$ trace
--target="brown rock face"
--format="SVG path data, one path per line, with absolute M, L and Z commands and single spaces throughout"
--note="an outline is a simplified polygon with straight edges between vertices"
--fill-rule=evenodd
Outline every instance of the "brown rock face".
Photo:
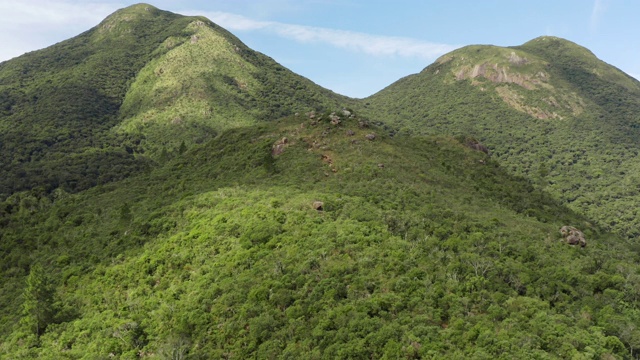
M 288 138 L 285 137 L 275 143 L 272 147 L 272 156 L 274 156 L 281 155 L 284 151 L 288 143 L 289 143 Z
M 579 230 L 574 227 L 570 226 L 563 226 L 560 230 L 560 232 L 564 238 L 567 243 L 571 245 L 579 245 L 582 247 L 586 247 L 586 241 L 583 233 Z
M 511 71 L 508 67 L 495 64 L 484 63 L 475 65 L 473 68 L 462 68 L 456 75 L 457 80 L 484 78 L 494 83 L 509 83 L 516 84 L 526 89 L 531 90 L 542 84 L 542 81 L 538 78 Z

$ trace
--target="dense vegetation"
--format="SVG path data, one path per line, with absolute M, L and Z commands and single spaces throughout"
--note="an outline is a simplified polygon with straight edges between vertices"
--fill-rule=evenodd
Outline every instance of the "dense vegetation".
M 269 125 L 231 130 L 148 173 L 73 195 L 61 193 L 54 201 L 32 194 L 33 205 L 4 216 L 2 239 L 2 357 L 14 358 L 135 358 L 395 358 L 399 357 L 500 358 L 622 358 L 640 349 L 637 306 L 640 299 L 639 254 L 618 238 L 605 234 L 522 179 L 511 176 L 486 155 L 447 138 L 386 138 L 378 128 L 368 127 L 365 120 L 343 116 L 339 125 L 331 125 L 329 113 L 312 119 L 300 115 Z M 558 229 L 567 223 L 581 227 L 590 239 L 587 248 L 573 248 L 559 239 Z M 323 202 L 321 210 L 312 207 L 317 200 Z
M 640 237 L 640 218 L 636 210 L 640 199 L 640 162 L 637 157 L 640 147 L 640 83 L 597 59 L 588 50 L 562 39 L 542 37 L 516 48 L 505 48 L 474 46 L 458 50 L 445 56 L 418 74 L 407 77 L 362 102 L 362 112 L 389 125 L 401 133 L 418 134 L 445 134 L 471 136 L 480 140 L 504 166 L 513 173 L 526 177 L 574 209 L 596 220 L 600 225 L 629 238 Z M 455 79 L 460 72 L 484 65 L 489 68 L 494 65 L 503 67 L 512 79 L 495 81 L 482 77 Z M 522 65 L 508 62 L 515 52 L 529 61 Z
M 141 3 L 114 13 L 94 29 L 52 47 L 0 64 L 0 273 L 0 359 L 213 359 L 275 358 L 330 359 L 452 358 L 637 359 L 640 344 L 640 248 L 636 242 L 637 162 L 638 83 L 600 62 L 583 48 L 554 38 L 537 39 L 518 48 L 470 47 L 448 55 L 416 76 L 408 77 L 371 98 L 359 101 L 332 94 L 248 48 L 232 35 L 203 18 L 178 16 Z M 585 232 L 587 247 L 569 246 L 558 230 L 569 225 Z
M 187 17 L 159 10 L 149 5 L 140 4 L 116 12 L 94 28 L 78 36 L 45 49 L 27 54 L 0 64 L 0 166 L 3 175 L 0 179 L 0 200 L 15 192 L 41 187 L 47 192 L 60 188 L 68 192 L 74 192 L 128 177 L 180 152 L 182 148 L 211 139 L 221 130 L 293 114 L 300 109 L 334 106 L 342 97 L 322 88 L 282 67 L 269 58 L 249 49 L 231 34 L 201 17 Z

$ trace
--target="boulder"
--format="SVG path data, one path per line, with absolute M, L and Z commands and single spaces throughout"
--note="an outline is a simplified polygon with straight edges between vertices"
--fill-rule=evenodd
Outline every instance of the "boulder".
M 280 155 L 284 152 L 287 145 L 289 143 L 288 138 L 284 137 L 283 138 L 275 143 L 272 147 L 272 156 L 276 156 Z
M 341 121 L 339 116 L 334 113 L 331 113 L 329 116 L 330 123 L 335 126 L 336 125 L 340 124 Z
M 560 230 L 560 232 L 566 242 L 571 245 L 579 245 L 582 247 L 586 247 L 586 240 L 584 234 L 579 230 L 574 227 L 570 226 L 563 226 Z
M 318 211 L 323 211 L 323 205 L 324 205 L 322 201 L 314 201 L 312 205 L 313 208 Z

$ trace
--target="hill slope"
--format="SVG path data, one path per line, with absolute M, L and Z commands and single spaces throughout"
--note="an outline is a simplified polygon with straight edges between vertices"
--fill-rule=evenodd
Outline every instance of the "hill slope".
M 152 160 L 163 160 L 185 147 L 210 139 L 223 129 L 253 123 L 338 103 L 344 99 L 287 70 L 269 58 L 249 49 L 230 33 L 201 17 L 187 17 L 160 10 L 146 4 L 139 4 L 118 11 L 90 30 L 76 37 L 42 50 L 33 52 L 0 64 L 0 150 L 3 155 L 0 164 L 4 176 L 0 179 L 0 198 L 4 199 L 14 192 L 40 187 L 49 192 L 59 187 L 67 191 L 76 191 L 126 177 L 149 166 Z
M 640 83 L 598 59 L 586 49 L 562 39 L 543 36 L 518 47 L 470 46 L 447 54 L 418 74 L 407 77 L 363 101 L 362 111 L 402 132 L 417 134 L 444 134 L 472 136 L 488 146 L 495 157 L 514 173 L 527 177 L 574 209 L 587 215 L 612 230 L 632 238 L 640 235 L 636 204 L 640 201 L 640 162 L 637 157 L 640 146 Z
M 0 210 L 0 357 L 14 359 L 188 358 L 193 359 L 295 358 L 310 359 L 433 358 L 588 358 L 617 359 L 633 357 L 640 349 L 640 251 L 633 241 L 617 237 L 547 194 L 545 186 L 561 198 L 572 194 L 559 170 L 573 176 L 585 171 L 560 162 L 555 152 L 597 142 L 584 131 L 599 129 L 600 114 L 611 124 L 605 135 L 619 147 L 603 144 L 603 153 L 616 161 L 620 146 L 633 145 L 630 107 L 609 108 L 610 100 L 626 91 L 622 104 L 633 100 L 637 83 L 586 56 L 577 71 L 566 64 L 585 49 L 553 38 L 518 48 L 470 47 L 445 57 L 418 76 L 410 77 L 360 104 L 367 117 L 346 108 L 343 103 L 357 103 L 314 85 L 240 43 L 235 37 L 201 17 L 182 17 L 141 4 L 116 12 L 95 28 L 67 42 L 0 64 L 0 144 L 4 158 Z M 532 155 L 549 156 L 553 163 L 537 167 L 520 143 L 534 145 L 548 134 L 547 155 L 538 147 Z M 558 230 L 571 225 L 585 233 L 587 247 L 571 246 Z M 415 136 L 389 136 L 371 120 L 390 122 Z M 473 136 L 489 144 L 493 152 L 510 164 L 505 170 Z M 414 135 L 431 132 L 452 133 L 454 124 L 460 137 Z M 615 168 L 609 164 L 597 178 L 613 182 L 607 172 Z M 593 163 L 603 160 L 587 150 L 581 152 Z M 502 151 L 483 131 L 505 142 Z M 537 171 L 536 184 L 516 174 L 530 175 Z M 586 136 L 578 144 L 569 129 Z
M 638 349 L 636 324 L 638 320 L 638 255 L 624 241 L 601 232 L 521 179 L 509 175 L 483 153 L 471 149 L 448 137 L 389 138 L 362 118 L 339 112 L 287 118 L 278 122 L 227 131 L 149 173 L 77 194 L 60 196 L 54 203 L 41 202 L 39 210 L 22 209 L 2 220 L 2 326 L 0 354 L 8 358 L 58 357 L 239 358 L 390 358 L 405 357 L 490 358 L 565 358 L 575 356 L 620 358 Z M 584 230 L 589 242 L 587 248 L 572 247 L 559 239 L 559 227 L 572 224 Z M 48 289 L 48 296 L 30 297 L 36 289 Z M 33 312 L 33 303 L 48 311 Z

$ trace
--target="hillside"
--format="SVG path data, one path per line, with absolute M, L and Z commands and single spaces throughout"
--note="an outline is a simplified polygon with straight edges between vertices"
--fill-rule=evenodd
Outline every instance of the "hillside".
M 558 38 L 539 38 L 519 47 L 470 46 L 444 56 L 431 66 L 362 101 L 346 98 L 319 87 L 244 45 L 230 33 L 202 17 L 186 17 L 139 4 L 115 12 L 93 29 L 62 43 L 0 64 L 0 315 L 0 359 L 278 359 L 497 359 L 633 359 L 640 348 L 640 249 L 635 239 L 636 179 L 638 82 L 596 59 L 588 50 Z
M 473 150 L 451 138 L 427 137 L 391 138 L 356 115 L 340 112 L 289 117 L 278 122 L 224 131 L 213 140 L 193 148 L 151 172 L 75 194 L 60 194 L 53 203 L 41 198 L 37 209 L 24 207 L 3 219 L 0 355 L 7 358 L 193 358 L 437 358 L 565 358 L 575 356 L 621 358 L 640 347 L 637 342 L 639 253 L 620 239 L 602 232 L 523 180 L 509 174 L 482 152 Z M 560 239 L 559 229 L 566 224 L 581 228 L 589 241 L 586 248 L 573 247 Z
M 93 28 L 78 36 L 45 49 L 33 52 L 0 64 L 0 169 L 4 175 L 0 179 L 0 200 L 15 192 L 37 188 L 48 193 L 58 188 L 73 192 L 121 179 L 144 170 L 194 144 L 205 142 L 222 130 L 286 116 L 298 111 L 333 106 L 344 99 L 287 70 L 268 57 L 249 49 L 234 36 L 202 17 L 187 17 L 160 10 L 146 4 L 139 4 L 118 11 Z
M 637 157 L 640 147 L 640 83 L 634 79 L 598 59 L 586 49 L 565 40 L 551 37 L 542 37 L 517 47 L 469 46 L 445 55 L 418 74 L 408 76 L 362 102 L 362 112 L 390 126 L 397 132 L 411 134 L 448 134 L 474 137 L 488 147 L 494 157 L 513 173 L 526 177 L 576 211 L 586 214 L 603 226 L 629 238 L 639 237 L 640 222 L 636 206 L 640 200 L 640 162 Z

